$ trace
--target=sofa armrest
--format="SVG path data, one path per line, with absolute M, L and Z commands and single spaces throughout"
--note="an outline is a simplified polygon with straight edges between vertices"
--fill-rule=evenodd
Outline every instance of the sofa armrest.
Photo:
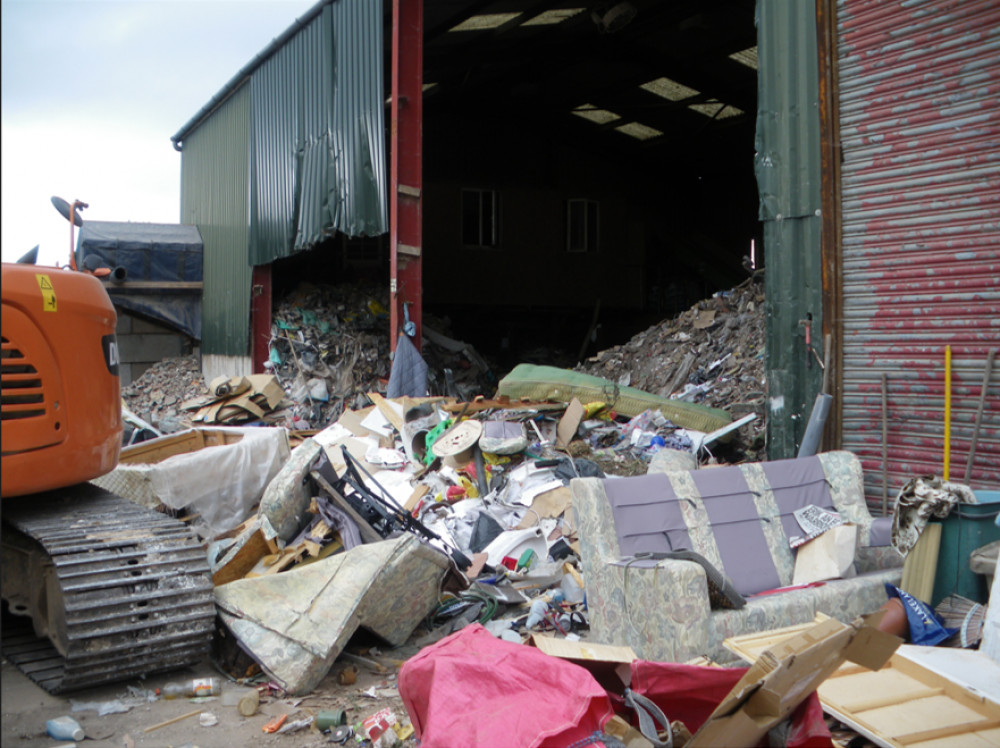
M 581 551 L 581 564 L 586 588 L 591 634 L 596 641 L 631 646 L 641 658 L 670 661 L 682 655 L 686 658 L 703 653 L 708 646 L 710 605 L 706 572 L 698 563 L 673 559 L 656 560 L 646 559 L 631 564 L 621 558 L 613 517 L 602 480 L 595 478 L 578 478 L 571 481 L 571 493 Z
M 858 574 L 862 574 L 902 567 L 904 562 L 904 557 L 891 546 L 866 546 L 857 548 L 855 555 L 855 567 Z
M 585 577 L 591 633 L 597 641 L 631 646 L 640 658 L 659 661 L 683 661 L 708 651 L 710 642 L 710 607 L 706 572 L 698 563 L 674 559 L 631 561 L 624 559 L 595 568 Z
M 575 478 L 570 481 L 572 506 L 582 553 L 581 561 L 585 572 L 590 563 L 604 563 L 616 560 L 621 556 L 612 511 L 605 492 L 603 481 L 598 478 Z

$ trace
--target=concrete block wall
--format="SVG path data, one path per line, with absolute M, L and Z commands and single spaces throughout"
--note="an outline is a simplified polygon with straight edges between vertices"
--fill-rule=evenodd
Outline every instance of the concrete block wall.
M 120 358 L 120 384 L 124 388 L 140 377 L 145 370 L 163 359 L 187 355 L 198 350 L 197 341 L 167 326 L 156 323 L 134 315 L 127 311 L 116 307 L 118 318 L 116 332 Z

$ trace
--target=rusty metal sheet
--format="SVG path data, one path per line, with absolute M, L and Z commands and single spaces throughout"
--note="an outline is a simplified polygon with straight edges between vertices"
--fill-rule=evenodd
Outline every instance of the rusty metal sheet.
M 888 394 L 887 482 L 890 500 L 909 476 L 943 472 L 945 423 L 945 346 L 952 349 L 950 478 L 962 480 L 972 440 L 988 351 L 1000 347 L 1000 5 L 993 0 L 916 0 L 912 1 L 840 0 L 837 4 L 838 103 L 841 149 L 843 371 L 840 394 L 842 447 L 858 454 L 866 470 L 866 496 L 873 509 L 882 506 L 882 377 Z M 989 384 L 970 482 L 975 489 L 1000 486 L 1000 372 L 994 370 Z

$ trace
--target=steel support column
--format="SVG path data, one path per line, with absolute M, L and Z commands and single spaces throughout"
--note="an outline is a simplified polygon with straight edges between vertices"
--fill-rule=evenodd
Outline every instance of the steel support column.
M 390 257 L 391 347 L 395 351 L 398 336 L 407 318 L 415 325 L 414 345 L 420 350 L 422 330 L 422 154 L 423 0 L 393 0 L 391 100 L 390 223 Z
M 267 373 L 264 363 L 269 359 L 269 347 L 272 319 L 272 268 L 270 264 L 253 266 L 251 292 L 251 355 L 252 369 L 253 373 Z

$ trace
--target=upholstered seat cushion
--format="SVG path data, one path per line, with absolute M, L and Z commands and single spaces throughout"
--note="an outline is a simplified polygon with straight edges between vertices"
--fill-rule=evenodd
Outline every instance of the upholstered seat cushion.
M 822 462 L 817 456 L 761 463 L 752 466 L 737 465 L 671 474 L 656 473 L 628 479 L 605 479 L 605 491 L 612 510 L 619 547 L 623 556 L 691 549 L 703 555 L 726 575 L 741 594 L 748 595 L 790 584 L 795 559 L 788 538 L 801 533 L 793 512 L 810 504 L 836 510 Z

